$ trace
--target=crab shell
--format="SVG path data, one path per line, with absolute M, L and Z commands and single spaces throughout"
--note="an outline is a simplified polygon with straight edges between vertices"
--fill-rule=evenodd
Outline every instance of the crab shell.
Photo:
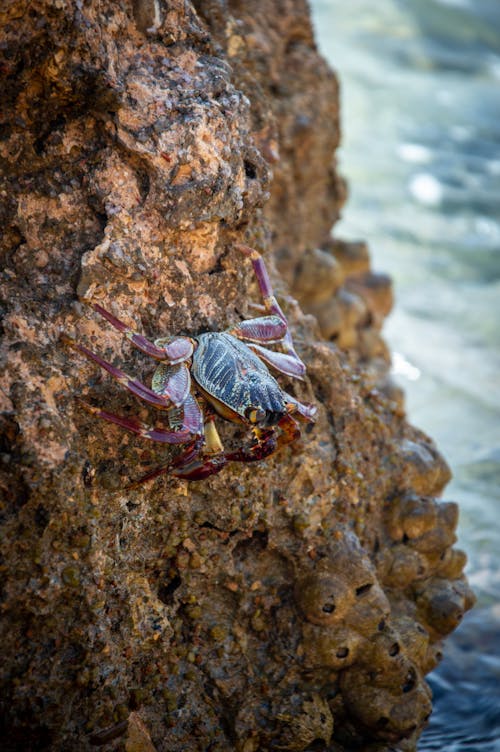
M 278 383 L 266 366 L 252 351 L 248 346 L 228 333 L 209 333 L 199 335 L 193 339 L 198 343 L 193 355 L 191 374 L 199 390 L 220 416 L 233 422 L 248 424 L 255 424 L 261 427 L 275 426 L 288 412 L 285 397 Z

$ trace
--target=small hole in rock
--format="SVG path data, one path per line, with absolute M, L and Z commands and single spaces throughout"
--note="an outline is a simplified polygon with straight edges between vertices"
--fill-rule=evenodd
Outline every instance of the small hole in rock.
M 373 584 L 371 583 L 367 583 L 363 585 L 357 588 L 356 587 L 355 593 L 357 597 L 359 597 L 369 592 L 373 586 Z
M 255 167 L 252 163 L 245 160 L 244 164 L 245 174 L 247 178 L 251 179 L 255 179 L 257 176 L 256 168 Z
M 50 519 L 50 515 L 48 511 L 41 504 L 36 507 L 34 518 L 35 516 L 35 522 L 38 527 L 43 530 L 48 524 Z
M 164 604 L 169 605 L 173 605 L 173 595 L 176 589 L 181 585 L 182 581 L 180 575 L 175 575 L 169 582 L 161 586 L 158 591 L 158 597 Z
M 319 738 L 314 740 L 305 748 L 304 747 L 304 752 L 326 752 L 327 749 L 325 741 Z
M 398 643 L 397 642 L 392 644 L 388 651 L 390 656 L 395 656 L 400 652 L 400 648 Z
M 414 669 L 410 669 L 407 675 L 406 679 L 406 683 L 404 684 L 402 689 L 403 693 L 407 693 L 411 691 L 415 686 L 417 678 L 416 673 Z
M 389 723 L 389 718 L 385 717 L 380 717 L 377 722 L 377 726 L 380 728 L 382 728 L 386 727 Z
M 336 657 L 340 659 L 346 658 L 349 654 L 349 649 L 346 647 L 342 647 L 338 649 L 336 653 Z
M 334 603 L 332 602 L 328 602 L 324 604 L 322 608 L 323 612 L 327 613 L 329 614 L 334 612 L 336 607 Z

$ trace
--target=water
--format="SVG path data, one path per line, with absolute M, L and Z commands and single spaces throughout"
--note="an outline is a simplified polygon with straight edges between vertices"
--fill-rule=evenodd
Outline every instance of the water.
M 420 750 L 500 752 L 500 451 L 500 0 L 349 0 L 311 0 L 320 49 L 340 75 L 344 138 L 340 156 L 341 169 L 349 180 L 351 195 L 335 234 L 344 238 L 369 239 L 375 268 L 390 272 L 395 282 L 397 305 L 384 331 L 394 353 L 394 373 L 405 390 L 410 421 L 432 435 L 455 473 L 445 495 L 461 503 L 460 544 L 469 554 L 468 576 L 478 596 L 478 605 L 448 643 L 444 662 L 430 678 L 435 697 L 435 711 L 420 744 Z

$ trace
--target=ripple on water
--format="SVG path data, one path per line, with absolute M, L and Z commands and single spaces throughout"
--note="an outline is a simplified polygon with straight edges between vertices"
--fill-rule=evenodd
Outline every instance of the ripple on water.
M 419 748 L 421 752 L 436 750 L 454 752 L 500 752 L 500 606 L 488 608 L 477 609 L 466 617 L 462 626 L 447 642 L 445 659 L 441 665 L 429 678 L 434 697 L 434 708 L 431 723 L 422 736 Z

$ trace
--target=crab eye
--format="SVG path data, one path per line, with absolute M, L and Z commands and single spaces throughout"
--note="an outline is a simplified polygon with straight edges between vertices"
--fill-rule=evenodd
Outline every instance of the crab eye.
M 255 424 L 261 422 L 265 419 L 266 415 L 265 411 L 260 408 L 252 407 L 248 407 L 245 412 L 245 416 L 250 423 Z

